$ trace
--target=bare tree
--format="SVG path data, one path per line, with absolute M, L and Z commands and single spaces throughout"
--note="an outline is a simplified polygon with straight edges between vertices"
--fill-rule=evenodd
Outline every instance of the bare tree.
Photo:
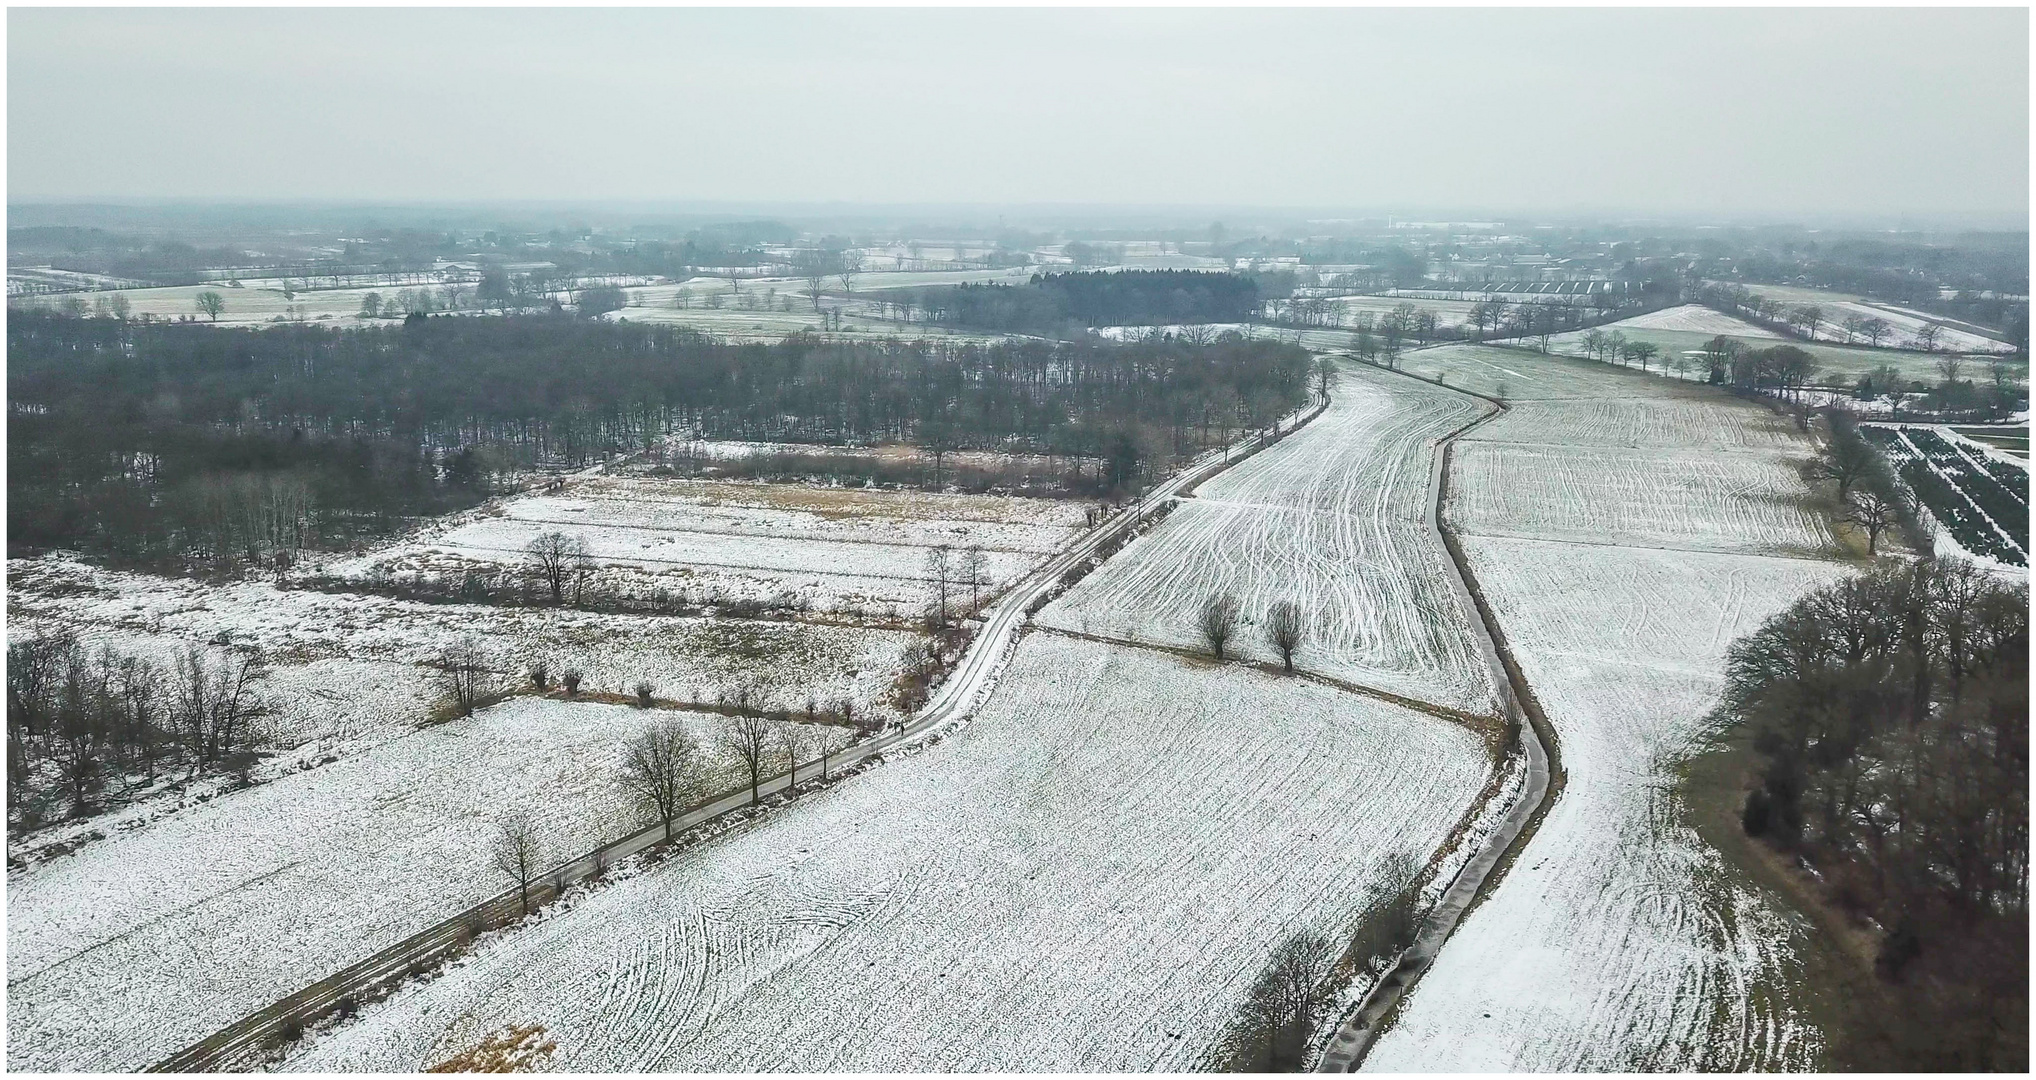
M 1234 633 L 1241 607 L 1235 597 L 1228 594 L 1221 594 L 1210 598 L 1203 607 L 1200 626 L 1204 637 L 1219 662 L 1225 658 L 1225 646 Z
M 980 603 L 979 590 L 988 580 L 988 562 L 986 552 L 978 545 L 971 545 L 964 549 L 959 560 L 961 580 L 968 585 L 970 592 L 970 612 L 976 611 Z
M 751 779 L 752 803 L 760 801 L 760 784 L 764 769 L 768 766 L 773 741 L 770 723 L 761 716 L 745 714 L 732 717 L 722 731 L 721 741 L 725 747 L 742 761 Z
M 194 303 L 198 310 L 207 316 L 209 320 L 216 321 L 225 308 L 223 295 L 215 291 L 206 291 L 195 294 Z
M 1860 331 L 1870 345 L 1878 347 L 1883 339 L 1892 331 L 1892 325 L 1885 319 L 1878 317 L 1868 317 L 1861 322 Z
M 821 729 L 816 740 L 816 748 L 820 755 L 823 781 L 829 777 L 829 761 L 832 755 L 847 747 L 852 740 L 853 734 L 830 724 Z M 850 719 L 850 710 L 844 709 L 842 718 L 846 721 Z
M 1959 381 L 1964 369 L 1963 359 L 1955 355 L 1947 355 L 1936 361 L 1936 368 L 1942 377 L 1947 388 L 1956 385 Z M 1923 339 L 1919 331 L 1918 340 Z M 1936 324 L 1930 324 L 1934 328 Z
M 622 786 L 643 805 L 652 810 L 664 825 L 666 842 L 671 841 L 674 822 L 699 791 L 702 768 L 702 753 L 683 723 L 675 718 L 666 718 L 655 722 L 628 743 L 621 779 Z
M 1339 954 L 1335 942 L 1321 933 L 1303 932 L 1281 941 L 1251 985 L 1232 1022 L 1228 1042 L 1230 1071 L 1259 1072 L 1297 1071 L 1303 1064 L 1311 1037 L 1328 1004 L 1328 980 Z
M 1267 640 L 1281 655 L 1285 673 L 1294 673 L 1293 655 L 1304 637 L 1304 622 L 1297 606 L 1291 602 L 1282 601 L 1273 605 L 1270 610 L 1266 626 Z
M 540 535 L 531 541 L 525 550 L 533 574 L 549 587 L 553 604 L 563 603 L 566 583 L 585 569 L 589 561 L 585 541 L 581 537 L 554 530 Z
M 926 559 L 926 572 L 935 590 L 935 602 L 930 613 L 937 628 L 945 628 L 949 620 L 949 593 L 952 571 L 951 547 L 944 545 L 938 545 L 928 551 Z
M 1941 324 L 1935 323 L 1926 323 L 1915 332 L 1915 342 L 1922 351 L 1929 352 L 1936 350 L 1943 328 Z
M 541 876 L 545 853 L 535 827 L 528 815 L 517 813 L 497 820 L 497 836 L 492 852 L 493 866 L 516 882 L 523 914 L 527 916 L 530 910 L 528 886 Z
M 461 716 L 469 716 L 493 695 L 495 678 L 476 639 L 466 636 L 442 649 L 432 663 L 439 687 Z
M 1860 489 L 1851 501 L 1844 519 L 1866 532 L 1869 544 L 1869 556 L 1876 554 L 1878 537 L 1902 521 L 1907 508 L 1899 496 L 1871 487 Z
M 654 701 L 655 685 L 648 680 L 641 680 L 634 687 L 636 707 L 646 709 L 650 708 Z
M 784 724 L 779 731 L 780 746 L 788 761 L 788 771 L 794 781 L 802 757 L 809 761 L 815 752 L 815 732 L 803 724 Z

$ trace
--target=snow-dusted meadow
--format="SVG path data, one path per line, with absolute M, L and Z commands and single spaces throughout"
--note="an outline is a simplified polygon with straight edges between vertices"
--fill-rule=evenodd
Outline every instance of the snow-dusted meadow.
M 1802 556 L 1823 537 L 1822 526 L 1799 509 L 1785 479 L 1810 446 L 1764 409 L 1601 365 L 1520 355 L 1503 360 L 1532 392 L 1590 394 L 1589 369 L 1600 371 L 1594 397 L 1517 399 L 1506 417 L 1473 431 L 1453 453 L 1448 519 L 1462 536 L 1469 562 L 1560 743 L 1567 788 L 1496 892 L 1466 918 L 1365 1060 L 1371 1070 L 1754 1070 L 1816 1067 L 1821 1037 L 1804 1017 L 1790 940 L 1801 931 L 1774 899 L 1747 888 L 1683 821 L 1676 766 L 1704 748 L 1728 644 L 1803 593 L 1852 571 L 1847 564 Z M 1645 481 L 1665 458 L 1685 469 Z
M 573 1070 L 1062 1071 L 1188 1070 L 1206 1063 L 1231 1012 L 1277 940 L 1303 927 L 1345 933 L 1390 883 L 1377 879 L 1383 860 L 1404 849 L 1425 860 L 1469 808 L 1491 767 L 1479 739 L 1464 728 L 1306 681 L 1038 632 L 1025 640 L 983 714 L 942 745 L 874 770 L 583 900 L 575 909 L 515 933 L 315 1042 L 291 1063 L 306 1070 L 416 1070 L 453 1056 L 508 1025 L 540 1024 L 558 1047 L 553 1065 Z
M 1495 692 L 1463 607 L 1455 594 L 1445 553 L 1426 525 L 1434 442 L 1491 410 L 1484 402 L 1404 377 L 1346 364 L 1328 411 L 1295 434 L 1212 480 L 1177 506 L 1163 524 L 1125 549 L 1038 616 L 1043 625 L 1118 639 L 1201 649 L 1200 614 L 1209 598 L 1226 592 L 1241 602 L 1241 624 L 1232 648 L 1242 656 L 1276 659 L 1260 628 L 1271 606 L 1286 600 L 1300 606 L 1308 630 L 1295 662 L 1307 670 L 1478 713 L 1492 709 Z
M 1935 384 L 1941 378 L 1937 366 L 1946 351 L 1959 350 L 1948 333 L 1939 340 L 1937 352 L 1918 351 L 1906 334 L 1895 333 L 1878 348 L 1845 343 L 1842 330 L 1834 332 L 1827 326 L 1820 328 L 1817 340 L 1788 339 L 1749 323 L 1710 311 L 1701 321 L 1725 320 L 1741 329 L 1695 330 L 1656 325 L 1679 307 L 1606 324 L 1597 329 L 1607 334 L 1617 331 L 1630 341 L 1653 343 L 1661 352 L 1652 366 L 1658 376 L 1675 377 L 1670 366 L 1678 356 L 1693 362 L 1692 377 L 1701 377 L 1702 354 L 1708 343 L 1721 334 L 1754 349 L 1786 344 L 1809 352 L 1817 364 L 1813 382 L 1848 384 L 1886 364 L 1895 368 L 1903 379 Z M 1581 357 L 1587 331 L 1571 331 L 1550 337 L 1550 351 Z M 2027 378 L 2027 361 L 2011 361 L 2016 378 Z M 1875 308 L 1876 313 L 1894 323 L 1896 314 Z M 1997 348 L 1979 351 L 2002 351 L 2000 343 L 1988 342 Z M 1967 358 L 1968 373 L 1977 361 Z
M 41 630 L 72 629 L 90 646 L 105 644 L 167 664 L 187 647 L 258 649 L 270 665 L 268 740 L 276 747 L 320 752 L 363 748 L 422 722 L 436 696 L 429 666 L 444 646 L 471 637 L 501 677 L 517 681 L 534 661 L 545 660 L 553 672 L 579 668 L 588 690 L 623 691 L 648 678 L 663 698 L 710 701 L 720 692 L 749 687 L 759 708 L 800 708 L 810 693 L 825 702 L 849 696 L 861 709 L 882 712 L 905 648 L 917 636 L 906 632 L 805 623 L 606 614 L 560 608 L 420 603 L 362 594 L 281 589 L 257 580 L 220 584 L 104 570 L 73 561 L 48 558 L 10 562 L 10 637 Z
M 547 863 L 577 855 L 644 822 L 616 783 L 624 743 L 654 717 L 681 716 L 726 775 L 737 763 L 714 744 L 719 717 L 581 702 L 515 698 L 474 715 L 389 740 L 371 751 L 226 795 L 8 875 L 8 1060 L 11 1068 L 124 1071 L 154 1063 L 233 1020 L 515 884 L 490 866 L 496 819 L 520 811 L 530 814 L 544 841 Z
M 1374 295 L 1339 297 L 1335 302 L 1341 312 L 1340 319 L 1343 326 L 1356 327 L 1359 313 L 1370 313 L 1375 321 L 1402 305 L 1412 306 L 1418 310 L 1435 313 L 1437 326 L 1443 328 L 1463 326 L 1469 322 L 1469 313 L 1475 302 L 1469 301 L 1424 299 Z
M 1686 304 L 1667 308 L 1611 323 L 1603 329 L 1608 333 L 1614 330 L 1664 330 L 1715 335 L 1723 335 L 1744 339 L 1765 339 L 1782 340 L 1784 336 L 1747 321 L 1702 305 Z
M 358 580 L 376 572 L 457 576 L 469 569 L 503 570 L 524 564 L 527 546 L 541 534 L 556 531 L 583 540 L 604 581 L 643 596 L 658 587 L 699 599 L 765 599 L 792 596 L 818 610 L 918 610 L 935 595 L 927 559 L 936 546 L 983 548 L 986 562 L 985 594 L 1023 574 L 1085 528 L 1082 503 L 1062 501 L 856 488 L 638 478 L 595 477 L 575 480 L 562 493 L 525 495 L 442 521 L 390 546 L 331 568 L 342 579 Z
M 1727 452 L 1717 448 L 1640 450 L 1628 447 L 1507 445 L 1468 440 L 1457 448 L 1446 514 L 1460 530 L 1478 534 L 1701 550 L 1818 552 L 1832 543 L 1827 526 L 1808 506 L 1796 461 L 1778 455 Z

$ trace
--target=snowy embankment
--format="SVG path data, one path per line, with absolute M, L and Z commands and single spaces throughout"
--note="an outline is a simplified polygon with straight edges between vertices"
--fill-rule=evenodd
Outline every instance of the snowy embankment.
M 1401 884 L 1379 880 L 1379 869 L 1399 850 L 1427 860 L 1487 780 L 1490 759 L 1474 734 L 1419 713 L 1239 666 L 1213 667 L 1151 651 L 1040 634 L 1026 638 L 983 714 L 937 749 L 887 765 L 714 841 L 665 866 L 592 894 L 569 912 L 512 934 L 312 1044 L 292 1065 L 311 1070 L 420 1070 L 513 1025 L 541 1024 L 558 1046 L 554 1066 L 578 1070 L 1029 1071 L 1187 1070 L 1207 1063 L 1229 1016 L 1274 943 L 1297 929 L 1349 932 L 1372 900 Z
M 1474 573 L 1560 741 L 1567 787 L 1496 892 L 1464 921 L 1364 1062 L 1372 1070 L 1729 1070 L 1815 1067 L 1821 1036 L 1805 1019 L 1792 943 L 1805 929 L 1770 897 L 1747 887 L 1683 821 L 1676 766 L 1704 748 L 1729 643 L 1805 592 L 1851 571 L 1846 564 L 1805 557 L 1829 540 L 1820 522 L 1796 511 L 1781 479 L 1812 447 L 1767 410 L 1578 360 L 1510 357 L 1516 394 L 1511 411 L 1457 444 L 1448 517 L 1460 534 Z M 1696 459 L 1715 463 L 1684 482 L 1642 483 L 1631 462 L 1669 469 Z M 1530 494 L 1554 504 L 1510 523 L 1499 514 Z M 1638 452 L 1624 460 L 1606 447 Z
M 1456 598 L 1446 555 L 1426 525 L 1433 442 L 1490 411 L 1478 400 L 1386 373 L 1346 365 L 1328 411 L 1301 431 L 1216 478 L 1179 504 L 1160 527 L 1138 540 L 1037 616 L 1043 626 L 1172 647 L 1206 648 L 1200 629 L 1201 610 L 1212 597 L 1228 593 L 1241 603 L 1240 627 L 1230 647 L 1238 656 L 1277 660 L 1260 627 L 1274 604 L 1291 601 L 1301 609 L 1308 630 L 1295 661 L 1305 670 L 1474 713 L 1494 710 L 1496 690 L 1465 610 Z
M 736 763 L 713 744 L 718 718 L 695 713 L 645 712 L 622 706 L 517 698 L 464 719 L 426 728 L 360 755 L 227 795 L 9 875 L 7 892 L 8 1064 L 15 1069 L 129 1070 L 144 1067 L 325 975 L 513 885 L 489 861 L 498 817 L 529 813 L 543 840 L 545 864 L 580 853 L 642 821 L 616 782 L 624 743 L 655 717 L 682 716 L 725 775 Z

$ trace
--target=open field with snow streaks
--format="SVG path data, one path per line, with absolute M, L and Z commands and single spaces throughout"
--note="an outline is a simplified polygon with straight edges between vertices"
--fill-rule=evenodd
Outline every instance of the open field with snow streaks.
M 1705 747 L 1728 644 L 1806 591 L 1851 572 L 1847 563 L 1786 556 L 1822 528 L 1806 516 L 1777 515 L 1792 502 L 1784 479 L 1808 447 L 1762 408 L 1601 367 L 1600 401 L 1524 400 L 1458 445 L 1452 461 L 1450 521 L 1459 532 L 1472 570 L 1559 739 L 1567 786 L 1498 889 L 1467 917 L 1364 1062 L 1373 1070 L 1745 1070 L 1814 1068 L 1820 1061 L 1821 1035 L 1807 1019 L 1790 941 L 1804 931 L 1776 900 L 1748 886 L 1684 824 L 1677 766 Z M 1535 519 L 1504 520 L 1507 485 L 1532 489 L 1537 471 L 1550 477 L 1543 486 L 1606 505 L 1543 516 L 1545 537 L 1523 536 Z M 1724 470 L 1697 483 L 1640 484 L 1630 461 L 1697 455 Z M 1573 375 L 1577 361 L 1523 357 L 1514 362 L 1528 375 Z M 1581 521 L 1602 521 L 1611 532 L 1592 541 L 1572 535 Z M 1655 523 L 1690 521 L 1686 537 L 1665 536 Z
M 1783 335 L 1731 315 L 1698 304 L 1684 304 L 1610 323 L 1604 330 L 1608 333 L 1614 330 L 1664 330 L 1729 336 L 1747 339 L 1783 339 Z
M 552 857 L 573 856 L 641 822 L 615 782 L 623 744 L 653 716 L 682 716 L 726 772 L 731 755 L 714 749 L 714 718 L 692 713 L 650 713 L 615 705 L 516 698 L 467 718 L 417 731 L 361 755 L 234 792 L 8 876 L 8 1066 L 17 1069 L 128 1070 L 146 1066 L 256 1009 L 512 885 L 489 863 L 496 816 L 518 809 L 530 812 Z
M 1346 932 L 1381 890 L 1380 863 L 1399 849 L 1429 855 L 1459 819 L 1489 774 L 1489 757 L 1467 729 L 1312 683 L 1052 634 L 1026 638 L 984 713 L 941 746 L 872 771 L 582 900 L 576 908 L 515 933 L 310 1045 L 291 1065 L 309 1070 L 414 1070 L 445 1059 L 509 1024 L 542 1024 L 558 1045 L 555 1066 L 575 1070 L 1110 1071 L 1191 1069 L 1208 1061 L 1230 1012 L 1277 939 L 1303 926 Z
M 1490 712 L 1496 695 L 1465 613 L 1453 590 L 1445 553 L 1426 525 L 1434 440 L 1479 418 L 1490 406 L 1460 394 L 1347 363 L 1328 411 L 1301 431 L 1201 487 L 1150 534 L 1135 541 L 1038 616 L 1047 626 L 1153 644 L 1203 649 L 1199 616 L 1209 598 L 1226 592 L 1239 599 L 1243 620 L 1232 647 L 1242 656 L 1276 659 L 1259 626 L 1273 605 L 1288 600 L 1300 606 L 1308 629 L 1295 663 L 1306 670 L 1473 712 Z
M 1816 553 L 1833 542 L 1821 518 L 1806 506 L 1801 475 L 1791 461 L 1766 454 L 1597 447 L 1517 446 L 1467 440 L 1454 451 L 1457 469 L 1444 513 L 1462 531 L 1491 536 L 1514 536 L 1706 550 Z
M 822 611 L 895 605 L 914 610 L 930 602 L 934 592 L 926 560 L 934 546 L 982 547 L 987 561 L 985 589 L 993 589 L 1021 575 L 1083 530 L 1081 502 L 885 490 L 642 478 L 575 479 L 564 493 L 528 495 L 451 519 L 334 570 L 352 579 L 375 571 L 456 575 L 470 568 L 499 569 L 523 564 L 527 545 L 542 533 L 558 531 L 585 541 L 592 561 L 606 568 L 632 571 L 632 592 L 658 587 L 729 598 L 762 598 L 792 593 Z
M 1567 787 L 1496 893 L 1467 917 L 1366 1060 L 1368 1070 L 1734 1071 L 1815 1068 L 1821 1037 L 1803 1018 L 1789 941 L 1805 931 L 1771 900 L 1743 886 L 1682 820 L 1674 765 L 1698 750 L 1710 730 L 1704 718 L 1719 691 L 1724 648 L 1795 597 L 1844 573 L 1843 565 L 1815 561 L 1465 537 L 1472 566 L 1561 742 Z

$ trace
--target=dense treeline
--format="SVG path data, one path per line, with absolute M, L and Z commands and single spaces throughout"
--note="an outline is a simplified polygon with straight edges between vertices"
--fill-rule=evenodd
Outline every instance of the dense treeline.
M 729 344 L 683 329 L 550 316 L 410 319 L 401 326 L 338 330 L 296 324 L 248 330 L 21 312 L 9 320 L 10 547 L 66 546 L 137 564 L 202 556 L 215 561 L 256 561 L 303 547 L 332 547 L 485 497 L 491 474 L 510 467 L 582 465 L 674 435 L 834 444 L 910 442 L 935 450 L 1003 450 L 1101 459 L 1100 488 L 1135 488 L 1157 467 L 1286 413 L 1306 400 L 1310 358 L 1301 348 L 1231 336 L 1202 345 L 1173 340 L 1130 343 L 826 341 L 799 335 L 774 344 Z
M 90 650 L 69 633 L 49 633 L 10 641 L 7 652 L 7 784 L 9 817 L 30 828 L 39 822 L 89 813 L 102 796 L 150 788 L 159 782 L 224 770 L 245 770 L 254 764 L 265 706 L 258 690 L 267 670 L 258 654 L 236 654 L 216 660 L 194 645 L 168 666 L 108 649 Z
M 912 290 L 906 302 L 924 314 L 925 321 L 1001 331 L 1073 337 L 1090 326 L 1241 322 L 1257 317 L 1260 298 L 1259 286 L 1251 277 L 1239 274 L 1180 270 L 1085 272 L 1035 275 L 1024 285 L 970 284 Z
M 2005 585 L 1963 561 L 1884 562 L 1869 573 L 1819 589 L 1771 619 L 1730 650 L 1722 714 L 1749 725 L 1763 768 L 1743 813 L 1746 831 L 1804 857 L 1824 879 L 1832 901 L 1879 928 L 1881 1001 L 1849 1052 L 1879 1070 L 2026 1070 L 2027 1061 L 2027 892 L 2029 749 L 2028 596 L 2026 587 Z

